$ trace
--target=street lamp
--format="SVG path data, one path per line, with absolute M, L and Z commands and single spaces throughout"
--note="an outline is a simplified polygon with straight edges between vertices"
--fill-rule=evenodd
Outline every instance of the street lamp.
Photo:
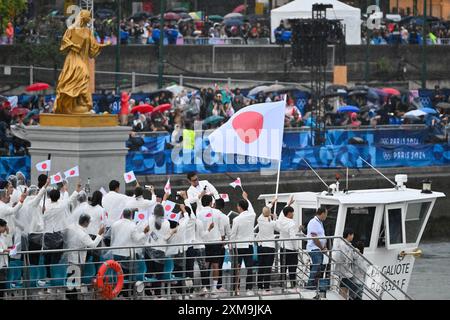
M 166 1 L 164 0 L 160 0 L 160 32 L 158 62 L 158 87 L 160 90 L 163 86 L 164 61 L 164 51 L 163 53 L 164 45 L 164 21 L 165 7 Z
M 116 71 L 115 78 L 115 82 L 116 94 L 119 94 L 120 90 L 119 76 L 120 68 L 120 32 L 121 12 L 121 0 L 117 0 L 116 5 L 117 3 L 117 30 L 116 51 L 116 60 L 115 73 Z
M 426 77 L 427 70 L 426 59 L 426 49 L 427 29 L 426 13 L 427 11 L 427 0 L 424 0 L 423 5 L 423 19 L 422 40 L 422 60 L 421 81 L 421 85 L 422 89 L 426 89 L 426 81 L 427 75 Z

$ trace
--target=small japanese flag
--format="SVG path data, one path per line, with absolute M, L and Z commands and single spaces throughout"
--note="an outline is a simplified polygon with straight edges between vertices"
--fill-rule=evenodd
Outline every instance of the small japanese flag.
M 224 202 L 229 202 L 230 200 L 228 194 L 219 194 L 220 198 L 224 200 Z
M 146 211 L 139 211 L 135 213 L 134 217 L 134 221 L 136 222 L 140 222 L 148 220 L 148 212 Z
M 129 183 L 135 181 L 136 181 L 136 179 L 135 175 L 133 171 L 131 171 L 124 174 L 125 183 Z
M 164 187 L 164 192 L 170 194 L 171 194 L 171 190 L 170 177 Z
M 166 200 L 163 206 L 164 208 L 165 214 L 172 213 L 172 212 L 176 205 L 177 204 L 171 201 Z
M 180 214 L 179 213 L 175 213 L 171 212 L 169 213 L 165 213 L 165 218 L 170 221 L 173 221 L 178 222 L 180 218 Z
M 108 214 L 105 210 L 104 214 L 103 212 L 100 218 L 101 221 L 106 221 L 108 218 Z
M 229 184 L 234 188 L 238 187 L 236 186 L 242 187 L 240 178 L 239 177 L 233 182 Z
M 50 183 L 52 184 L 56 184 L 62 182 L 63 182 L 63 180 L 62 176 L 60 172 L 56 173 L 56 174 L 51 176 L 50 179 Z
M 73 177 L 78 177 L 79 175 L 79 166 L 75 166 L 77 167 L 74 167 L 64 172 L 64 174 L 66 178 Z
M 51 169 L 51 160 L 47 160 L 40 162 L 36 164 L 36 167 L 37 171 L 42 172 L 46 171 L 50 171 Z

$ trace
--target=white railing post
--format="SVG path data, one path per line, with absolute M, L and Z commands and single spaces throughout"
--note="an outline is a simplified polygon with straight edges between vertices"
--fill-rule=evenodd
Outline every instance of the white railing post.
M 229 76 L 227 80 L 228 87 L 231 91 L 230 87 L 231 89 L 231 79 Z
M 31 85 L 33 84 L 33 79 L 34 77 L 33 72 L 34 74 L 33 68 L 33 67 L 34 66 L 30 65 L 29 81 L 30 86 Z
M 135 86 L 136 82 L 135 81 L 135 76 L 136 78 L 135 72 L 132 72 L 132 91 L 130 92 L 134 93 L 135 91 Z
M 183 86 L 183 76 L 181 73 L 179 76 L 179 85 L 182 86 Z

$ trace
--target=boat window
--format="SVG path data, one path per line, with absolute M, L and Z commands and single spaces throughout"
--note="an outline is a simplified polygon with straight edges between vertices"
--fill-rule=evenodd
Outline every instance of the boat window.
M 302 224 L 304 227 L 304 233 L 307 234 L 307 226 L 309 222 L 315 215 L 317 211 L 317 209 L 313 208 L 302 208 Z M 305 249 L 306 249 L 306 247 L 307 241 L 302 241 L 302 248 Z
M 384 216 L 383 214 L 382 218 L 380 230 L 379 234 L 378 243 L 377 247 L 379 248 L 381 247 L 385 247 L 386 243 L 386 233 L 384 221 Z
M 412 203 L 408 204 L 406 215 L 405 224 L 406 239 L 406 243 L 413 243 L 417 242 L 419 234 L 423 226 L 424 221 L 430 206 L 432 202 L 424 202 L 420 203 Z
M 363 241 L 365 247 L 369 247 L 370 245 L 372 230 L 373 226 L 376 207 L 352 207 L 347 209 L 347 213 L 346 217 L 344 230 L 349 228 L 354 231 L 354 238 L 353 243 L 357 243 L 359 241 Z
M 305 227 L 305 231 L 309 222 L 315 215 L 317 211 L 317 209 L 313 208 L 302 208 L 302 225 Z
M 337 205 L 325 205 L 326 209 L 328 210 L 328 214 L 326 219 L 323 224 L 324 224 L 325 234 L 327 236 L 333 236 L 335 235 L 335 231 L 336 225 L 339 206 Z M 330 248 L 332 247 L 332 243 L 328 244 Z
M 391 209 L 388 209 L 388 213 L 389 233 L 389 242 L 391 245 L 394 244 L 399 244 L 403 243 L 402 236 L 402 212 L 401 208 L 395 208 Z

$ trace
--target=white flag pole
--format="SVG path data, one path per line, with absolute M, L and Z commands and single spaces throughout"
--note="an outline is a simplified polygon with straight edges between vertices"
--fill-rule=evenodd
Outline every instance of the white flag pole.
M 276 189 L 275 194 L 275 198 L 276 200 L 278 196 L 279 184 L 281 164 L 281 158 L 278 162 L 278 169 L 277 176 Z M 276 215 L 276 212 L 278 201 L 276 201 L 274 207 L 274 212 Z
M 280 155 L 278 163 L 277 179 L 276 184 L 275 199 L 279 198 L 278 197 L 279 185 L 280 174 L 281 168 L 281 161 L 282 145 L 280 148 Z M 285 94 L 283 98 L 286 107 L 287 98 L 287 94 Z M 276 213 L 277 205 L 278 201 L 276 201 L 275 203 L 274 210 L 275 215 Z M 283 127 L 283 131 L 282 135 L 284 132 L 284 124 Z

